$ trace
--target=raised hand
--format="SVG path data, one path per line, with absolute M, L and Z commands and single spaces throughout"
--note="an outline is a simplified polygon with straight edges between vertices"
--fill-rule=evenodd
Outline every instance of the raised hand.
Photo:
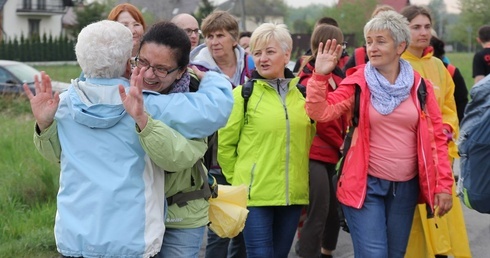
M 119 85 L 119 91 L 121 99 L 126 111 L 135 121 L 141 129 L 145 128 L 148 121 L 148 117 L 144 110 L 144 103 L 142 91 L 143 87 L 143 76 L 147 69 L 149 69 L 145 67 L 141 68 L 136 67 L 131 74 L 130 85 L 127 95 L 125 89 L 122 85 Z
M 342 52 L 342 46 L 337 43 L 336 39 L 331 40 L 329 39 L 326 43 L 320 42 L 318 48 L 318 52 L 316 57 L 315 66 L 315 72 L 326 75 L 333 71 L 337 65 Z
M 25 93 L 29 99 L 31 107 L 32 112 L 35 118 L 36 122 L 38 126 L 41 131 L 48 127 L 53 123 L 55 114 L 57 110 L 59 102 L 60 101 L 58 92 L 53 92 L 50 77 L 43 71 L 40 76 L 40 81 L 38 75 L 35 75 L 34 79 L 35 91 L 35 96 L 31 91 L 28 85 L 24 83 L 23 88 Z

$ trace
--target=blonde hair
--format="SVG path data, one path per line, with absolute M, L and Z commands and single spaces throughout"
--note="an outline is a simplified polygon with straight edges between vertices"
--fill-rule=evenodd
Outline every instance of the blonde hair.
M 250 51 L 252 52 L 256 49 L 261 49 L 265 47 L 268 43 L 274 40 L 278 42 L 283 50 L 283 51 L 287 52 L 291 52 L 292 48 L 292 39 L 286 25 L 284 24 L 263 23 L 257 28 L 253 31 L 250 41 Z

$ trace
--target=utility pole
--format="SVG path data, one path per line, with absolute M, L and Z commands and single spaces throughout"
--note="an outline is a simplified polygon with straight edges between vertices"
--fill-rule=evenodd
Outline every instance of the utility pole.
M 246 17 L 245 4 L 245 0 L 239 0 L 241 5 L 241 27 L 242 31 L 246 31 Z

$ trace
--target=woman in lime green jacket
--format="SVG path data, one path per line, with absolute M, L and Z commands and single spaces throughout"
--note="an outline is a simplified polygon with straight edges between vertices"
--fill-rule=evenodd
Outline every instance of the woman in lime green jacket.
M 218 161 L 227 180 L 233 185 L 246 185 L 248 189 L 248 206 L 249 212 L 244 231 L 244 236 L 248 257 L 287 257 L 299 219 L 301 207 L 308 204 L 308 154 L 315 128 L 304 108 L 305 98 L 297 86 L 298 80 L 285 66 L 289 61 L 292 45 L 292 40 L 286 26 L 264 23 L 255 30 L 251 38 L 251 50 L 256 68 L 252 75 L 252 80 L 234 89 L 234 106 L 227 125 L 219 130 L 218 145 Z M 252 91 L 248 100 L 243 99 L 244 87 Z

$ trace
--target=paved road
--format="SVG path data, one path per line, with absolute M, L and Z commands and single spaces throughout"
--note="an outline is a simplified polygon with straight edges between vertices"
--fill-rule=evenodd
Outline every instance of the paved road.
M 490 257 L 490 214 L 482 214 L 468 208 L 462 204 L 470 246 L 473 258 L 485 258 Z M 334 253 L 334 257 L 339 258 L 352 258 L 354 257 L 351 239 L 349 234 L 341 230 L 336 251 Z M 295 239 L 289 254 L 288 258 L 299 258 L 299 256 L 295 254 L 294 247 L 296 243 L 296 239 Z M 453 171 L 455 175 L 459 175 L 459 165 L 458 160 L 454 163 Z M 204 258 L 205 240 L 203 246 L 201 249 L 201 253 L 200 257 Z
M 467 231 L 470 243 L 470 247 L 474 258 L 483 258 L 490 257 L 490 214 L 481 214 L 473 210 L 468 209 L 463 204 L 463 209 Z M 337 247 L 337 249 L 334 253 L 334 257 L 339 258 L 354 258 L 351 240 L 349 234 L 341 230 Z M 296 242 L 296 238 L 288 258 L 300 258 L 294 252 L 294 245 Z M 204 242 L 200 257 L 204 258 L 204 253 L 205 241 Z

